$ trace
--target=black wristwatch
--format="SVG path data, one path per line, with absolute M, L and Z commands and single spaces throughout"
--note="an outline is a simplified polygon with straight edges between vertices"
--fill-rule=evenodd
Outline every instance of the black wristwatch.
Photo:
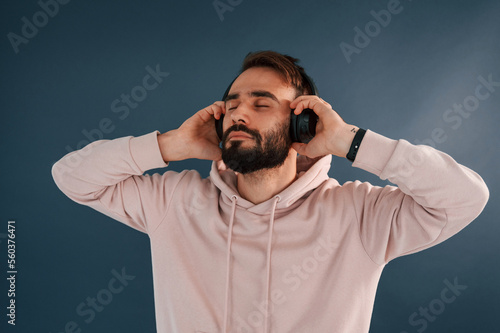
M 366 130 L 359 128 L 353 140 L 350 148 L 348 153 L 347 153 L 346 157 L 349 161 L 354 162 L 355 159 L 362 140 L 366 132 Z

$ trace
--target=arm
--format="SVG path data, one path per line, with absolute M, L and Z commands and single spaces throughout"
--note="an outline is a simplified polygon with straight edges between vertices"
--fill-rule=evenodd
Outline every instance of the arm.
M 199 111 L 183 123 L 180 128 L 161 134 L 157 131 L 138 137 L 129 136 L 112 140 L 102 140 L 96 141 L 79 150 L 67 154 L 52 166 L 53 179 L 61 191 L 75 202 L 88 206 L 129 226 L 146 233 L 152 233 L 162 221 L 167 211 L 173 194 L 177 186 L 182 179 L 198 181 L 199 173 L 184 171 L 180 173 L 168 171 L 163 174 L 143 175 L 144 171 L 168 166 L 168 161 L 175 161 L 189 158 L 216 159 L 221 155 L 213 118 L 223 112 L 223 102 L 217 102 Z
M 55 183 L 64 194 L 77 203 L 88 206 L 127 225 L 145 233 L 153 230 L 160 222 L 168 206 L 169 199 L 176 183 L 181 179 L 182 175 L 169 170 L 162 175 L 142 175 L 146 170 L 168 166 L 161 157 L 157 136 L 160 132 L 156 131 L 139 137 L 125 137 L 112 140 L 101 140 L 93 142 L 80 150 L 68 153 L 52 166 L 52 175 Z
M 392 140 L 374 132 L 367 131 L 359 147 L 353 166 L 363 169 L 397 185 L 393 186 L 379 187 L 357 181 L 347 183 L 343 187 L 350 195 L 350 202 L 358 221 L 361 240 L 368 255 L 378 264 L 383 264 L 398 256 L 414 253 L 440 243 L 460 231 L 480 214 L 489 199 L 489 191 L 481 177 L 475 172 L 453 160 L 450 156 L 431 147 L 422 145 L 416 146 L 404 140 Z M 294 143 L 293 146 L 299 154 L 314 157 L 330 154 L 345 158 L 358 128 L 345 123 L 329 104 L 317 96 L 303 95 L 295 99 L 290 105 L 298 115 L 304 108 L 312 108 L 319 118 L 315 136 L 308 144 Z
M 361 144 L 353 166 L 375 174 L 383 180 L 387 179 L 398 186 L 375 187 L 367 183 L 356 182 L 349 185 L 352 189 L 352 201 L 359 224 L 360 236 L 366 251 L 373 261 L 380 264 L 385 263 L 397 257 L 417 252 L 440 243 L 460 231 L 480 214 L 489 199 L 489 192 L 483 180 L 478 174 L 453 160 L 450 156 L 431 147 L 422 145 L 416 146 L 405 140 L 393 140 L 368 130 Z

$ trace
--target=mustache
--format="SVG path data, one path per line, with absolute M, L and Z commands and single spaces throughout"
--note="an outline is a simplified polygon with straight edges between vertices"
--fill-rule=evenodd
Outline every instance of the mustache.
M 224 134 L 222 140 L 225 141 L 230 133 L 234 131 L 240 131 L 248 134 L 255 138 L 256 138 L 257 142 L 261 142 L 262 138 L 259 132 L 248 129 L 245 125 L 241 124 L 236 124 L 227 129 L 227 130 Z

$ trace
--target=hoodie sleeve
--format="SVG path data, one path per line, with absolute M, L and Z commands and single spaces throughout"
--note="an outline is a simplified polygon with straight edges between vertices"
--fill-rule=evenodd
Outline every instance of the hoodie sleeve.
M 380 187 L 358 181 L 351 183 L 353 204 L 359 225 L 360 238 L 367 253 L 376 264 L 384 264 L 397 257 L 420 251 L 440 243 L 457 233 L 476 218 L 481 213 L 489 198 L 489 191 L 483 180 L 477 173 L 458 163 L 448 155 L 429 146 L 411 144 L 405 140 L 393 140 L 368 130 L 365 135 L 353 165 L 376 175 L 397 185 Z
M 172 171 L 168 171 L 161 175 L 157 173 L 151 176 L 143 174 L 146 170 L 169 166 L 163 160 L 160 151 L 157 136 L 161 132 L 155 131 L 148 134 L 137 137 L 128 136 L 112 140 L 99 140 L 91 143 L 79 150 L 68 153 L 53 165 L 52 170 L 53 179 L 60 190 L 72 200 L 80 204 L 88 206 L 141 232 L 150 233 L 160 224 L 171 200 L 170 199 L 176 186 L 186 172 L 179 173 Z

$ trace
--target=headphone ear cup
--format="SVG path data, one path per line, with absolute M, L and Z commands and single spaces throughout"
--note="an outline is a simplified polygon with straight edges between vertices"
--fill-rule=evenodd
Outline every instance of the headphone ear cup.
M 316 125 L 319 117 L 310 109 L 304 109 L 299 115 L 295 115 L 292 109 L 290 120 L 290 135 L 292 142 L 307 143 L 313 138 L 316 133 Z M 319 96 L 318 91 L 313 81 L 302 69 L 300 72 L 304 80 L 311 89 L 313 95 Z M 220 141 L 222 141 L 223 133 L 223 120 L 224 114 L 222 114 L 219 120 L 215 119 L 215 123 L 216 131 Z M 221 100 L 225 101 L 232 85 L 238 76 L 237 76 L 227 88 Z
M 222 141 L 223 133 L 223 124 L 224 114 L 221 114 L 220 119 L 215 119 L 215 124 L 216 132 L 218 136 L 220 142 Z M 238 76 L 235 78 L 234 78 L 230 85 L 227 88 L 222 98 L 222 101 L 225 101 L 228 94 L 232 85 L 237 78 Z
M 295 115 L 293 111 L 291 111 L 290 126 L 290 135 L 292 142 L 307 143 L 312 140 L 316 133 L 316 125 L 319 118 L 312 109 L 304 109 L 299 115 Z
M 298 128 L 297 123 L 298 119 L 298 115 L 295 115 L 294 113 L 294 109 L 291 110 L 290 125 L 289 129 L 290 137 L 292 142 L 300 142 L 298 138 L 299 136 L 297 130 Z
M 292 110 L 290 129 L 291 137 L 293 142 L 307 143 L 313 139 L 316 133 L 316 125 L 319 118 L 312 109 L 303 109 L 299 115 L 295 115 Z M 304 70 L 300 70 L 303 79 L 306 84 L 310 88 L 312 95 L 319 95 L 317 88 L 312 78 L 307 75 Z
M 221 140 L 222 142 L 223 132 L 223 124 L 224 114 L 221 114 L 220 119 L 215 119 L 215 125 L 216 131 L 220 142 Z

